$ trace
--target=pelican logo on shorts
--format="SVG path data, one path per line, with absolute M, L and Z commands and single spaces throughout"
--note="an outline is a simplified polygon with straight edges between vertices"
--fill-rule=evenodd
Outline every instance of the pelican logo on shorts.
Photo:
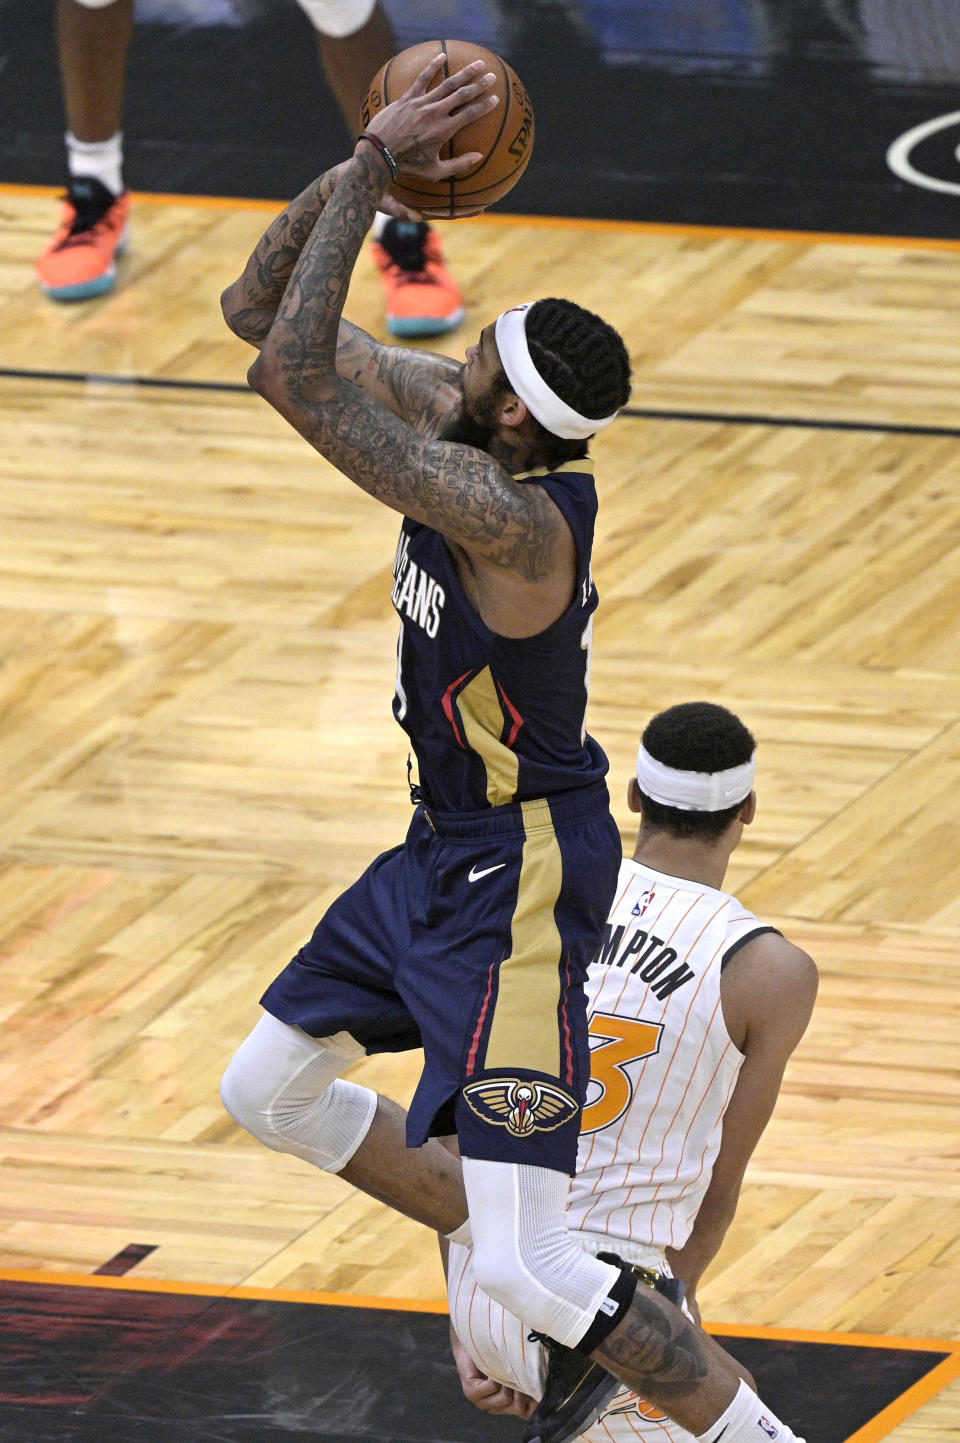
M 484 1079 L 463 1087 L 463 1094 L 471 1109 L 483 1120 L 505 1128 L 514 1137 L 528 1137 L 539 1131 L 552 1131 L 574 1118 L 579 1110 L 578 1102 L 560 1087 L 542 1082 L 530 1082 L 508 1076 Z

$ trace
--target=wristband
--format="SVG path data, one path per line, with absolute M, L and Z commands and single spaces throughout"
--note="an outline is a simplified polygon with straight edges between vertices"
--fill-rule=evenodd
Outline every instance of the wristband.
M 399 174 L 399 168 L 396 160 L 392 153 L 380 138 L 372 133 L 364 132 L 358 137 L 358 141 L 363 140 L 370 142 L 379 152 L 388 166 L 392 180 L 396 180 Z

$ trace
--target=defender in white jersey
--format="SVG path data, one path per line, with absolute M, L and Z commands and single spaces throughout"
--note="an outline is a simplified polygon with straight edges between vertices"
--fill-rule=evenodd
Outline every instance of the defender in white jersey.
M 689 1310 L 699 1320 L 695 1288 L 732 1220 L 745 1168 L 774 1107 L 786 1062 L 808 1026 L 818 979 L 813 961 L 721 888 L 729 857 L 755 813 L 753 737 L 732 713 L 707 703 L 689 703 L 661 713 L 645 730 L 627 804 L 643 816 L 632 860 L 624 859 L 600 951 L 590 968 L 587 989 L 592 1058 L 591 1079 L 566 1217 L 583 1247 L 683 1281 Z M 448 1275 L 455 1354 L 465 1393 L 486 1410 L 530 1415 L 533 1400 L 544 1394 L 549 1356 L 522 1324 L 475 1287 L 470 1248 L 451 1244 Z M 611 1378 L 609 1396 L 578 1423 L 541 1408 L 526 1435 L 530 1439 L 588 1438 L 592 1442 L 691 1443 L 693 1435 Z M 775 1434 L 761 1403 L 753 1434 L 759 1443 Z M 597 1370 L 578 1390 L 596 1395 Z M 599 1406 L 600 1418 L 582 1433 Z

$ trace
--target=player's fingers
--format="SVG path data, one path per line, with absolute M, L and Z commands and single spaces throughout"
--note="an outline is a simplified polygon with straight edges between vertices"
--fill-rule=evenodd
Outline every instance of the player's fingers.
M 484 158 L 481 152 L 470 152 L 463 155 L 449 159 L 439 160 L 434 164 L 429 173 L 429 179 L 439 180 L 466 173 L 480 163 Z
M 379 204 L 379 209 L 400 220 L 418 222 L 422 219 L 422 213 L 400 202 L 387 192 L 382 198 Z
M 514 1413 L 514 1394 L 513 1390 L 497 1384 L 496 1391 L 488 1394 L 482 1405 L 483 1410 L 495 1414 L 503 1414 Z
M 475 1378 L 462 1380 L 462 1385 L 465 1396 L 477 1407 L 487 1409 L 492 1398 L 501 1391 L 500 1385 L 490 1378 L 481 1375 Z
M 430 93 L 430 102 L 443 100 L 455 93 L 476 84 L 483 74 L 485 61 L 481 60 L 474 60 L 437 84 Z M 495 78 L 490 71 L 485 73 L 493 78 L 486 81 L 487 85 Z
M 537 1404 L 535 1400 L 516 1390 L 510 1390 L 511 1394 L 510 1406 L 503 1411 L 524 1419 L 529 1419 L 536 1410 Z
M 476 96 L 450 110 L 449 98 L 445 110 L 438 109 L 434 123 L 436 132 L 445 139 L 467 124 L 493 111 L 501 102 L 496 94 L 483 94 L 496 79 L 492 75 L 489 81 L 484 77 L 482 89 L 478 89 Z
M 429 60 L 418 74 L 405 92 L 398 99 L 413 98 L 425 94 L 431 80 L 445 60 L 445 55 L 441 52 Z

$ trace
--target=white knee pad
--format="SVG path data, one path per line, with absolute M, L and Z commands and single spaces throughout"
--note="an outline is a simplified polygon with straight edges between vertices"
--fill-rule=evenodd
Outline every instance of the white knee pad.
M 117 2 L 115 0 L 75 0 L 75 2 L 85 8 L 93 10 L 104 9 Z
M 377 0 L 298 0 L 300 7 L 307 15 L 316 30 L 329 38 L 344 38 L 358 31 L 367 23 L 376 7 Z
M 586 1253 L 571 1236 L 564 1217 L 570 1179 L 564 1174 L 547 1168 L 464 1158 L 462 1164 L 473 1243 L 473 1269 L 480 1287 L 530 1327 L 572 1347 L 584 1336 L 620 1270 Z
M 220 1099 L 233 1118 L 268 1147 L 298 1156 L 324 1171 L 336 1172 L 346 1165 L 365 1137 L 376 1110 L 376 1092 L 339 1078 L 340 1074 L 365 1051 L 347 1032 L 319 1040 L 265 1013 L 232 1058 L 221 1082 Z

